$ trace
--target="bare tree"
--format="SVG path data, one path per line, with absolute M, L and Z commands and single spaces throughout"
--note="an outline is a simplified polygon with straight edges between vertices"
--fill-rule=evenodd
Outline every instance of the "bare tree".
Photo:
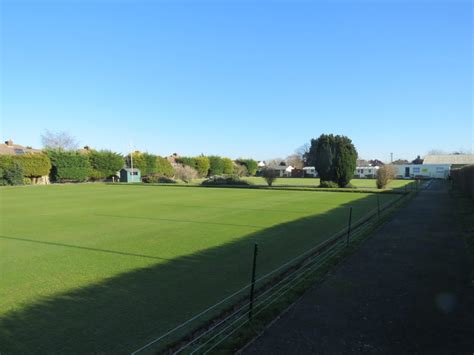
M 274 158 L 276 159 L 271 159 L 266 161 L 266 167 L 271 168 L 275 168 L 282 165 L 282 163 L 286 164 L 284 159 L 278 158 Z
M 290 165 L 297 169 L 302 169 L 304 166 L 304 162 L 301 156 L 300 155 L 295 153 L 287 157 L 286 160 L 287 165 Z
M 310 143 L 306 143 L 300 147 L 297 150 L 296 148 L 295 154 L 299 156 L 302 161 L 305 162 L 306 160 L 307 153 L 309 152 L 310 148 Z
M 278 175 L 278 172 L 275 170 L 271 168 L 264 168 L 262 172 L 262 176 L 270 187 L 272 186 L 273 182 L 277 179 Z
M 394 166 L 392 165 L 384 165 L 378 169 L 376 183 L 378 189 L 382 189 L 386 187 L 390 181 L 394 179 L 396 175 L 396 171 Z
M 77 140 L 66 132 L 65 131 L 53 132 L 46 130 L 44 134 L 41 135 L 42 144 L 44 148 L 53 149 L 74 150 L 78 149 L 79 144 Z

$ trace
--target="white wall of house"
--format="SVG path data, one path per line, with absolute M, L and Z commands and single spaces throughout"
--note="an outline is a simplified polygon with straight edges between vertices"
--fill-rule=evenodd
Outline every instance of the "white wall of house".
M 402 178 L 407 179 L 419 177 L 428 178 L 432 178 L 447 179 L 449 175 L 451 164 L 411 164 L 409 165 L 394 165 L 396 170 L 396 174 L 397 178 Z
M 379 168 L 378 166 L 359 166 L 361 167 L 356 167 L 354 174 L 355 177 L 360 178 L 374 178 L 377 174 L 377 172 Z
M 303 168 L 304 174 L 304 176 L 315 177 L 319 176 L 318 175 L 317 171 L 316 171 L 315 167 L 311 166 L 307 167 L 305 167 Z

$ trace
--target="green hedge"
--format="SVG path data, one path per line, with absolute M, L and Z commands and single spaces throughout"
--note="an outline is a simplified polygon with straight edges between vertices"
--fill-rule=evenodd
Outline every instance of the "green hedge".
M 52 166 L 51 175 L 52 181 L 59 182 L 71 181 L 80 182 L 87 180 L 92 169 L 91 166 L 88 155 L 85 155 L 70 151 L 54 150 L 48 150 L 47 153 L 51 160 Z
M 87 155 L 92 169 L 90 173 L 90 177 L 95 180 L 104 179 L 114 175 L 124 166 L 124 158 L 120 154 L 107 150 L 103 150 L 97 151 L 93 150 Z
M 168 159 L 165 158 L 157 155 L 156 160 L 156 167 L 157 173 L 162 175 L 166 177 L 173 177 L 174 173 L 173 167 L 172 166 Z

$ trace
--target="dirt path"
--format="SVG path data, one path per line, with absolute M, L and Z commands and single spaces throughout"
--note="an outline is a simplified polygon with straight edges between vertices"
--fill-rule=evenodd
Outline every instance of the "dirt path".
M 429 189 L 421 192 L 407 207 L 402 209 L 355 253 L 341 265 L 321 284 L 308 291 L 300 300 L 259 338 L 243 350 L 243 354 L 330 354 L 353 353 L 402 354 L 474 354 L 474 285 L 470 273 L 470 263 L 465 244 L 460 234 L 454 210 L 444 182 L 435 181 Z

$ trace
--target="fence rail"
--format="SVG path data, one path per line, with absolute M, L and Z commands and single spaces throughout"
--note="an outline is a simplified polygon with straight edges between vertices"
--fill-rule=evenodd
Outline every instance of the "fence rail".
M 171 354 L 206 354 L 212 351 L 282 297 L 302 282 L 330 259 L 337 255 L 351 244 L 356 241 L 378 222 L 386 212 L 393 209 L 419 188 L 426 188 L 429 183 L 421 187 L 416 181 L 411 188 L 394 200 L 381 205 L 378 197 L 376 207 L 358 220 L 352 222 L 352 209 L 350 207 L 349 224 L 323 242 L 313 247 L 262 276 L 255 278 L 255 263 L 257 263 L 257 249 L 254 250 L 254 265 L 251 282 L 225 298 L 141 347 L 132 353 L 132 355 L 142 353 L 159 351 Z

